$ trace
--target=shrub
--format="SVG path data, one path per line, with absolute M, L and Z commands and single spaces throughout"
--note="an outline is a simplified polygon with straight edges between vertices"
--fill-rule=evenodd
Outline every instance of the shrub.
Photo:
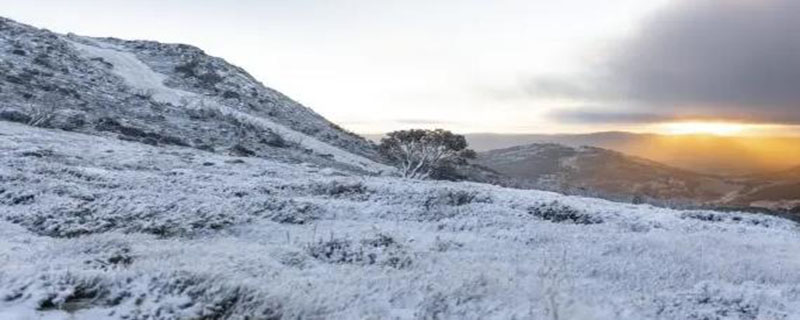
M 28 115 L 20 110 L 8 108 L 3 108 L 5 109 L 0 110 L 0 120 L 22 123 L 27 123 L 31 122 L 32 118 Z
M 356 181 L 342 181 L 335 180 L 325 183 L 318 183 L 313 185 L 312 189 L 315 194 L 336 197 L 342 197 L 367 194 L 368 190 L 362 182 Z
M 736 289 L 718 286 L 708 282 L 700 282 L 690 291 L 677 296 L 660 298 L 656 301 L 658 318 L 671 319 L 711 319 L 715 320 L 728 319 L 787 319 L 786 314 L 767 308 L 760 308 L 760 299 L 755 298 L 740 287 Z
M 271 220 L 275 222 L 289 224 L 304 224 L 319 219 L 324 212 L 323 208 L 315 204 L 304 202 L 298 202 L 294 200 L 290 200 L 286 201 L 269 202 L 256 214 L 262 214 L 259 212 L 267 212 L 265 215 Z
M 86 265 L 92 266 L 101 270 L 109 270 L 127 267 L 133 263 L 134 259 L 130 252 L 130 248 L 126 246 L 122 246 L 124 247 L 112 249 L 102 257 L 85 261 Z
M 236 92 L 228 90 L 227 90 L 223 93 L 222 97 L 225 99 L 240 99 L 240 95 Z
M 138 98 L 144 100 L 151 100 L 155 93 L 153 89 L 137 89 L 139 90 L 134 90 L 133 95 Z
M 184 272 L 176 272 L 159 276 L 151 276 L 138 278 L 110 279 L 98 276 L 82 276 L 74 274 L 49 275 L 35 278 L 31 283 L 14 288 L 14 293 L 6 298 L 15 300 L 31 297 L 37 300 L 37 309 L 41 311 L 58 310 L 72 312 L 82 309 L 117 306 L 123 304 L 129 305 L 133 308 L 119 308 L 114 313 L 114 318 L 129 319 L 259 319 L 271 320 L 283 318 L 282 305 L 278 300 L 261 292 L 245 286 L 221 285 L 217 278 L 206 275 L 197 275 Z M 181 304 L 161 303 L 164 301 L 181 301 Z
M 270 130 L 268 130 L 262 134 L 262 137 L 259 142 L 273 147 L 280 148 L 286 148 L 291 146 L 289 142 L 285 140 L 282 136 Z
M 332 238 L 327 241 L 319 241 L 307 246 L 307 251 L 309 255 L 319 260 L 329 263 L 367 265 L 379 265 L 399 269 L 407 268 L 412 264 L 412 260 L 408 255 L 404 247 L 388 235 L 379 234 L 374 237 L 363 239 L 357 243 L 347 239 L 336 239 Z
M 24 194 L 15 194 L 11 192 L 3 192 L 3 196 L 0 200 L 0 203 L 3 204 L 12 206 L 15 205 L 26 205 L 30 204 L 34 202 L 36 197 L 34 194 L 22 193 Z
M 86 115 L 82 112 L 74 110 L 64 109 L 56 112 L 53 119 L 49 123 L 50 127 L 67 131 L 71 131 L 79 129 L 87 124 Z
M 200 75 L 197 77 L 204 86 L 208 88 L 212 88 L 218 83 L 223 81 L 223 78 L 215 72 L 211 71 Z
M 53 283 L 49 293 L 42 299 L 38 303 L 37 310 L 44 311 L 59 309 L 69 311 L 73 311 L 90 307 L 95 304 L 99 304 L 98 302 L 104 297 L 109 295 L 109 291 L 105 287 L 106 284 L 98 278 L 82 279 L 70 275 L 66 275 L 55 283 Z
M 248 148 L 241 144 L 237 144 L 235 145 L 229 149 L 229 154 L 233 156 L 248 157 L 252 157 L 256 155 L 256 152 Z
M 199 63 L 197 60 L 192 60 L 190 61 L 185 63 L 177 66 L 174 68 L 174 71 L 182 74 L 186 77 L 194 77 L 195 75 L 195 68 L 198 67 Z
M 593 216 L 587 213 L 578 210 L 572 207 L 562 204 L 556 200 L 550 203 L 544 203 L 534 206 L 528 208 L 528 213 L 538 218 L 557 223 L 590 224 L 598 224 L 604 222 L 601 218 Z
M 491 203 L 492 199 L 490 196 L 473 191 L 445 189 L 438 189 L 429 191 L 422 202 L 416 217 L 417 221 L 439 221 L 443 219 L 451 218 L 459 215 L 465 210 L 461 208 L 474 203 Z
M 681 214 L 681 219 L 694 219 L 702 221 L 711 222 L 721 222 L 726 220 L 725 217 L 721 214 L 713 212 L 688 211 Z
M 24 157 L 33 157 L 38 158 L 51 157 L 55 155 L 55 152 L 51 149 L 38 148 L 37 150 L 24 151 L 18 154 L 21 156 Z
M 769 219 L 767 215 L 752 214 L 742 215 L 733 213 L 706 211 L 687 211 L 682 213 L 680 217 L 683 219 L 692 219 L 706 222 L 725 223 L 741 223 L 759 226 L 769 227 L 773 225 L 772 219 Z
M 444 189 L 443 190 L 439 190 L 435 193 L 428 196 L 424 204 L 425 209 L 428 210 L 440 206 L 462 206 L 473 203 L 491 203 L 491 199 L 487 196 L 480 196 L 478 192 L 472 191 Z
M 183 64 L 178 65 L 174 68 L 175 72 L 182 74 L 185 78 L 196 78 L 202 86 L 209 89 L 213 89 L 219 82 L 223 81 L 223 78 L 215 72 L 211 70 L 201 73 L 197 71 L 203 69 L 208 69 L 208 65 L 201 66 L 201 61 L 194 59 Z

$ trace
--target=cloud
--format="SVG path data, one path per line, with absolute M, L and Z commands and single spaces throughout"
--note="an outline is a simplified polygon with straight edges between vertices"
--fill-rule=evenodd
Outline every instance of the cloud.
M 648 120 L 662 118 L 694 116 L 733 119 L 741 121 L 800 124 L 800 0 L 684 0 L 662 10 L 648 20 L 635 36 L 619 44 L 599 66 L 587 66 L 592 70 L 575 78 L 541 77 L 531 80 L 527 85 L 528 93 L 537 96 L 566 97 L 608 104 L 627 105 L 631 116 L 619 109 L 593 115 L 599 120 Z M 593 121 L 590 116 L 598 110 L 577 113 L 569 111 L 559 115 L 566 119 Z
M 675 120 L 675 117 L 668 115 L 653 113 L 644 113 L 617 111 L 603 111 L 592 108 L 580 109 L 557 110 L 548 114 L 550 117 L 566 123 L 585 123 L 608 124 L 622 124 L 645 123 L 661 122 L 671 120 Z

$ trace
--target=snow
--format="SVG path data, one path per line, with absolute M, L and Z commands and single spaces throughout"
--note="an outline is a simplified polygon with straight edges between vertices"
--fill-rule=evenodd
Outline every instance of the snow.
M 703 211 L 681 211 L 470 183 L 416 181 L 387 177 L 368 177 L 311 166 L 293 165 L 255 158 L 236 158 L 180 147 L 155 147 L 100 137 L 0 123 L 0 319 L 49 319 L 146 318 L 155 319 L 208 318 L 327 318 L 554 319 L 557 312 L 559 319 L 800 319 L 800 235 L 795 223 L 769 216 Z
M 154 71 L 136 57 L 134 53 L 128 52 L 119 47 L 88 38 L 80 37 L 81 40 L 91 44 L 90 45 L 64 38 L 89 58 L 101 58 L 105 61 L 113 65 L 111 71 L 115 74 L 123 79 L 129 85 L 142 91 L 141 93 L 152 94 L 153 99 L 161 102 L 170 103 L 174 105 L 180 105 L 182 100 L 186 98 L 195 97 L 194 93 L 176 89 L 170 88 L 164 85 L 164 80 L 168 77 Z
M 331 155 L 336 161 L 354 166 L 365 170 L 369 172 L 379 173 L 386 172 L 394 172 L 396 169 L 376 162 L 361 156 L 348 152 L 319 140 L 310 136 L 296 131 L 263 117 L 256 117 L 239 111 L 207 98 L 201 98 L 190 101 L 186 107 L 199 108 L 213 108 L 221 112 L 226 115 L 233 115 L 243 121 L 247 121 L 272 131 L 290 141 L 319 154 Z
M 134 54 L 117 45 L 86 37 L 72 36 L 63 38 L 69 42 L 88 58 L 100 58 L 113 65 L 111 71 L 123 79 L 129 86 L 146 94 L 152 94 L 152 98 L 158 101 L 188 108 L 207 108 L 216 109 L 227 115 L 234 115 L 277 133 L 286 139 L 296 143 L 302 147 L 320 154 L 332 156 L 336 161 L 354 166 L 373 173 L 394 172 L 394 168 L 381 164 L 364 157 L 348 152 L 312 137 L 294 130 L 263 117 L 257 117 L 226 106 L 213 98 L 166 86 L 163 81 L 168 77 L 153 70 L 140 60 Z

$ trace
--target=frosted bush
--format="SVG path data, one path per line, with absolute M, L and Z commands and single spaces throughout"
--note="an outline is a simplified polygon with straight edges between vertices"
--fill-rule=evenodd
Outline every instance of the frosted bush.
M 586 213 L 574 208 L 558 202 L 552 202 L 550 203 L 543 203 L 528 208 L 528 213 L 538 218 L 557 223 L 591 224 L 597 224 L 603 222 L 602 218 Z
M 383 234 L 379 234 L 372 238 L 365 238 L 358 242 L 354 242 L 348 239 L 338 238 L 326 240 L 320 240 L 307 246 L 307 250 L 310 255 L 319 260 L 330 263 L 338 263 L 368 265 L 380 265 L 400 269 L 408 267 L 412 264 L 412 259 L 406 252 L 404 247 L 395 241 L 392 237 Z
M 363 183 L 358 181 L 345 181 L 334 180 L 327 182 L 315 184 L 311 187 L 315 194 L 336 197 L 357 198 L 361 200 L 366 200 L 369 196 L 369 191 Z

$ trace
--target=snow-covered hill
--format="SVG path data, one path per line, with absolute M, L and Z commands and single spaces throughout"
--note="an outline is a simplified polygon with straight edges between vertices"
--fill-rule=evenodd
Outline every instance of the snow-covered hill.
M 289 164 L 267 159 L 235 157 L 181 146 L 154 146 L 112 138 L 38 128 L 0 121 L 0 319 L 275 319 L 279 318 L 578 319 L 800 319 L 800 263 L 798 227 L 792 222 L 768 216 L 702 211 L 678 211 L 470 183 L 428 182 L 364 176 L 309 164 Z
M 391 169 L 374 161 L 377 157 L 374 146 L 363 138 L 343 130 L 312 111 L 276 91 L 265 87 L 243 70 L 220 59 L 206 55 L 200 49 L 186 45 L 62 35 L 0 18 L 0 119 L 71 131 L 91 133 L 157 145 L 161 144 L 187 146 L 226 153 L 266 157 L 288 161 L 324 162 L 372 172 L 386 171 Z

